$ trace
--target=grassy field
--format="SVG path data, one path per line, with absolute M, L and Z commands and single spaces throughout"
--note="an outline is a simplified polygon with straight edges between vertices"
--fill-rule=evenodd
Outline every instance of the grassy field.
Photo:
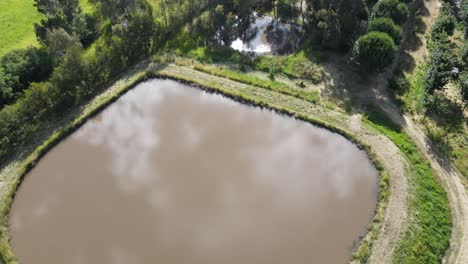
M 42 16 L 36 9 L 33 4 L 35 0 L 0 0 L 0 31 L 1 35 L 0 42 L 0 56 L 13 49 L 26 47 L 30 45 L 36 45 L 37 43 L 34 32 L 34 23 L 39 22 Z
M 0 57 L 9 51 L 13 49 L 26 47 L 30 45 L 37 45 L 38 43 L 35 36 L 34 29 L 34 23 L 39 22 L 43 15 L 39 13 L 34 5 L 34 0 L 0 0 L 0 32 L 2 37 L 0 39 Z M 87 0 L 80 0 L 80 4 L 85 12 L 90 13 L 94 11 L 94 6 Z

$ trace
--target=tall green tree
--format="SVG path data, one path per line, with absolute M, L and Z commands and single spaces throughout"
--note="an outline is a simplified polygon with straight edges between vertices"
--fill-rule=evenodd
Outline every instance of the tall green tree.
M 379 71 L 384 69 L 392 64 L 395 58 L 396 54 L 397 48 L 392 39 L 388 34 L 380 32 L 371 32 L 359 38 L 356 42 L 353 51 L 353 56 L 357 63 L 359 63 L 362 68 L 367 71 Z

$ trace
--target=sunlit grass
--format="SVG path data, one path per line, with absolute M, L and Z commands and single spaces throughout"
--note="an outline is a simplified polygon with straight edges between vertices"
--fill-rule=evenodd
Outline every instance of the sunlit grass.
M 35 36 L 34 27 L 34 23 L 39 22 L 42 16 L 34 6 L 34 0 L 0 0 L 0 56 L 1 56 L 13 49 L 26 47 L 32 45 L 37 45 L 38 43 Z

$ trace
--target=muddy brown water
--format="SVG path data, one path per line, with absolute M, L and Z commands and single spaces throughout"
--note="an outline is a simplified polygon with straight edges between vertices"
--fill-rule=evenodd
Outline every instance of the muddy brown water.
M 353 244 L 365 231 L 372 217 L 377 195 L 377 174 L 364 153 L 343 137 L 320 128 L 258 108 L 244 106 L 218 95 L 214 95 L 170 81 L 153 80 L 139 85 L 48 153 L 25 179 L 14 201 L 10 221 L 13 248 L 21 263 L 31 264 L 54 263 L 121 263 L 272 264 L 346 263 L 351 256 Z

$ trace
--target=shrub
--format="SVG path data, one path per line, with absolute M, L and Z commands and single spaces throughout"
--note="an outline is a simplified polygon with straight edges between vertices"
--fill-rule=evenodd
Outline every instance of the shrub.
M 397 48 L 392 38 L 388 34 L 380 32 L 371 32 L 358 39 L 354 46 L 353 55 L 354 59 L 366 70 L 373 71 L 377 71 L 382 70 L 392 64 L 395 58 Z

